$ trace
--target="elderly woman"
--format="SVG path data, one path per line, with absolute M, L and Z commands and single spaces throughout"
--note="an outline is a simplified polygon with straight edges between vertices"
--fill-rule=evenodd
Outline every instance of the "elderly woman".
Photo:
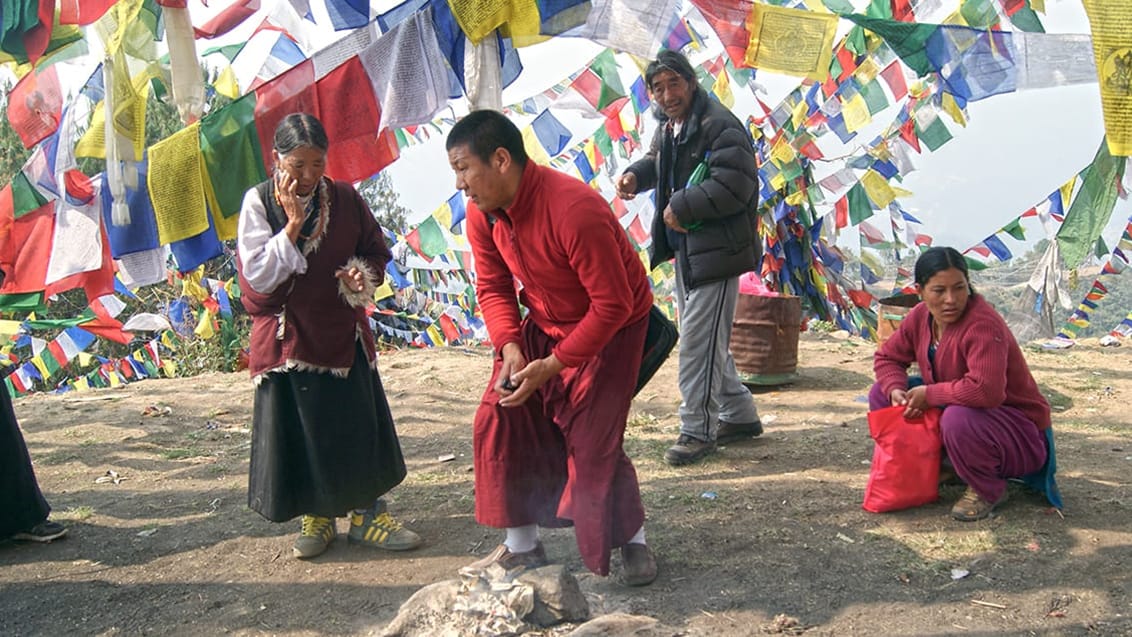
M 249 506 L 269 520 L 280 522 L 302 515 L 301 532 L 292 549 L 297 558 L 311 558 L 324 552 L 337 535 L 335 518 L 351 511 L 348 541 L 382 549 L 407 550 L 420 546 L 421 538 L 394 520 L 379 497 L 404 480 L 406 469 L 390 410 L 377 370 L 375 340 L 365 310 L 391 256 L 379 226 L 366 204 L 351 185 L 324 178 L 328 141 L 323 125 L 310 114 L 290 114 L 278 125 L 273 142 L 274 176 L 246 192 L 238 225 L 239 272 L 243 303 L 252 318 L 249 367 L 256 385 L 249 484 Z
M 1006 479 L 1027 477 L 1046 468 L 1052 438 L 1045 435 L 1051 424 L 1049 403 L 1040 392 L 1019 347 L 1004 321 L 990 304 L 972 290 L 964 257 L 951 247 L 935 247 L 924 252 L 916 262 L 914 276 L 922 302 L 909 312 L 894 335 L 876 352 L 874 362 L 876 382 L 869 395 L 870 410 L 904 404 L 907 416 L 917 416 L 930 407 L 943 408 L 940 425 L 944 450 L 958 477 L 969 486 L 950 513 L 956 520 L 971 521 L 986 518 L 1006 497 Z M 907 369 L 916 362 L 922 375 L 922 384 L 908 381 Z M 1054 493 L 1046 491 L 1052 502 Z

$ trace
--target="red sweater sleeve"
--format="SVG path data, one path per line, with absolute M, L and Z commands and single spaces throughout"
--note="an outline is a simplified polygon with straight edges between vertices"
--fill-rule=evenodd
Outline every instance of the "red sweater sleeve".
M 609 342 L 617 331 L 624 327 L 628 317 L 634 315 L 637 298 L 624 263 L 621 258 L 622 250 L 615 233 L 624 232 L 606 205 L 595 205 L 601 200 L 594 198 L 576 202 L 570 214 L 561 221 L 558 231 L 570 265 L 577 275 L 590 300 L 588 309 L 573 331 L 554 348 L 554 354 L 564 364 L 572 368 L 597 355 Z
M 877 382 L 883 391 L 886 398 L 891 396 L 892 391 L 896 389 L 907 389 L 908 383 L 907 369 L 916 359 L 917 328 L 924 322 L 922 306 L 914 309 L 904 318 L 895 332 L 874 354 L 874 371 Z
M 475 258 L 477 301 L 481 308 L 490 338 L 496 350 L 501 350 L 508 342 L 521 343 L 520 318 L 514 278 L 498 250 L 492 236 L 492 228 L 488 222 L 487 215 L 469 202 L 466 214 L 468 238 Z
M 961 351 L 960 357 L 966 364 L 966 373 L 956 380 L 933 383 L 927 386 L 926 400 L 933 406 L 960 405 L 976 408 L 994 408 L 1002 406 L 1006 399 L 1009 348 L 1013 337 L 1002 332 L 1003 326 L 994 321 L 980 318 L 972 323 L 964 333 L 962 342 L 957 345 Z

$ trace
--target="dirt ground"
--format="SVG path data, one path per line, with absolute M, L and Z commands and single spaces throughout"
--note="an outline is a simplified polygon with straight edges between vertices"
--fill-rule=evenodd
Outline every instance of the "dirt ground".
M 1132 350 L 1081 345 L 1066 351 L 1028 351 L 1031 366 L 1053 406 L 1065 517 L 1050 509 L 1041 497 L 1012 485 L 1010 500 L 993 519 L 964 525 L 946 515 L 962 487 L 946 487 L 939 502 L 919 509 L 876 516 L 860 509 L 873 444 L 867 436 L 864 397 L 871 381 L 871 343 L 803 334 L 797 383 L 756 395 L 768 432 L 759 439 L 731 445 L 703 464 L 677 469 L 663 464 L 662 453 L 676 435 L 675 359 L 671 359 L 634 403 L 625 446 L 639 473 L 648 516 L 647 535 L 658 554 L 661 576 L 651 587 L 634 590 L 584 571 L 569 529 L 544 532 L 548 553 L 578 576 L 596 614 L 623 611 L 656 617 L 682 635 L 794 634 L 823 635 L 1132 635 L 1132 500 L 1132 443 L 1126 410 L 1132 395 Z M 380 630 L 418 587 L 454 576 L 457 568 L 494 547 L 501 535 L 474 523 L 470 423 L 489 369 L 488 350 L 435 349 L 384 354 L 381 369 L 410 467 L 408 480 L 391 494 L 391 510 L 428 542 L 415 553 L 391 554 L 350 546 L 342 539 L 315 561 L 294 560 L 290 549 L 299 523 L 272 524 L 250 511 L 245 504 L 252 386 L 244 374 L 146 381 L 118 389 L 57 396 L 35 395 L 15 401 L 42 488 L 71 535 L 50 545 L 0 543 L 0 635 L 277 634 L 369 634 Z

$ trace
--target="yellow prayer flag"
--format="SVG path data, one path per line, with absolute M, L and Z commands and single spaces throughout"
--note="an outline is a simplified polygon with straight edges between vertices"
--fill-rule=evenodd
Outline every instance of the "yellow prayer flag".
M 31 362 L 40 373 L 44 380 L 48 379 L 51 375 L 42 359 L 41 355 L 36 355 L 31 358 Z
M 795 206 L 802 204 L 805 198 L 805 194 L 806 194 L 804 190 L 798 190 L 793 192 L 785 198 L 786 203 L 790 205 Z
M 895 199 L 895 195 L 891 187 L 883 176 L 872 168 L 865 172 L 860 181 L 868 197 L 878 209 L 882 209 L 886 207 Z
M 436 328 L 435 324 L 429 324 L 426 329 L 428 335 L 433 344 L 438 346 L 447 344 L 440 331 Z
M 20 333 L 20 328 L 22 324 L 22 321 L 8 320 L 0 320 L 0 337 L 9 337 Z
M 80 368 L 85 367 L 91 364 L 93 360 L 93 356 L 91 354 L 84 352 L 79 352 L 78 357 L 78 364 Z
M 1045 0 L 1030 0 L 1030 5 L 1033 10 L 1040 13 L 1045 13 Z
M 376 288 L 375 293 L 375 301 L 379 301 L 394 296 L 395 293 L 391 285 L 388 281 L 384 281 L 381 285 Z
M 915 193 L 913 192 L 897 186 L 893 186 L 889 184 L 895 198 L 898 199 L 913 197 Z
M 204 266 L 200 265 L 197 269 L 183 275 L 182 282 L 182 296 L 188 296 L 199 303 L 210 296 L 201 284 L 201 282 L 204 272 Z
M 847 131 L 854 132 L 867 125 L 872 119 L 866 102 L 860 93 L 856 93 L 847 101 L 843 102 L 841 112 Z
M 791 122 L 795 130 L 801 130 L 807 117 L 809 106 L 804 100 L 799 100 L 793 107 L 791 115 Z
M 878 76 L 881 70 L 879 66 L 876 62 L 873 57 L 870 56 L 865 58 L 853 73 L 853 75 L 861 85 L 865 85 L 869 83 Z
M 213 327 L 212 315 L 207 309 L 202 311 L 197 325 L 194 330 L 194 334 L 203 339 L 208 340 L 215 336 L 215 331 Z
M 1126 0 L 1082 0 L 1090 22 L 1095 60 L 1098 75 L 1108 148 L 1113 156 L 1132 156 L 1132 4 Z
M 168 377 L 171 378 L 177 376 L 177 366 L 175 362 L 170 358 L 166 358 L 162 360 L 161 366 L 167 378 Z
M 119 0 L 113 4 L 109 10 L 94 24 L 95 29 L 105 46 L 105 50 L 108 55 L 113 55 L 121 49 L 124 37 L 131 24 L 135 22 L 143 4 L 143 0 Z
M 745 61 L 748 66 L 823 81 L 827 80 L 832 54 L 832 46 L 838 23 L 838 16 L 834 14 L 821 14 L 803 10 L 789 9 L 754 3 L 752 12 L 748 17 L 747 26 L 751 36 L 746 52 Z
M 962 110 L 951 93 L 944 92 L 942 95 L 942 102 L 941 106 L 943 111 L 949 115 L 956 123 L 963 127 L 966 127 L 966 118 Z
M 1059 188 L 1061 199 L 1062 207 L 1063 211 L 1069 208 L 1074 188 L 1078 178 L 1075 176 L 1069 180 Z
M 122 380 L 117 370 L 109 370 L 107 374 L 110 386 L 110 387 L 115 388 L 119 387 L 122 383 Z
M 540 20 L 536 0 L 448 0 L 449 7 L 460 28 L 473 43 L 477 43 L 497 28 L 506 23 L 510 23 L 511 36 L 538 36 Z M 526 44 L 534 43 L 529 40 Z
M 78 391 L 90 391 L 90 386 L 85 376 L 75 379 L 74 384 L 74 388 Z
M 712 90 L 720 102 L 729 109 L 733 108 L 735 103 L 735 99 L 731 89 L 729 76 L 726 69 L 720 71 Z
M 785 136 L 781 136 L 778 141 L 771 149 L 770 158 L 777 166 L 781 167 L 793 162 L 796 158 L 796 154 L 795 150 L 790 143 L 786 141 Z
M 786 179 L 782 172 L 777 172 L 771 177 L 770 181 L 771 187 L 775 190 L 779 190 L 783 188 L 786 183 Z
M 228 64 L 219 74 L 213 86 L 218 93 L 233 100 L 237 99 L 241 94 L 238 80 L 233 67 Z
M 550 165 L 550 157 L 538 139 L 532 126 L 528 125 L 522 129 L 522 136 L 525 149 L 529 158 L 539 165 L 546 166 Z
M 149 153 L 149 168 L 147 176 L 147 185 L 155 216 L 159 242 L 164 245 L 195 236 L 207 230 L 209 226 L 201 167 L 202 159 L 199 140 L 199 121 L 151 146 Z
M 443 229 L 450 229 L 452 225 L 452 211 L 450 205 L 446 202 L 431 214 Z

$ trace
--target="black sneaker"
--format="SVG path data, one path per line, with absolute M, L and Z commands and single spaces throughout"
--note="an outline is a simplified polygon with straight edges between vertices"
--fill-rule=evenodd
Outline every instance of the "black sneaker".
M 667 463 L 674 466 L 678 466 L 693 463 L 716 451 L 716 441 L 704 441 L 682 433 L 676 443 L 666 451 L 664 458 Z
M 717 432 L 717 442 L 721 443 L 732 442 L 757 437 L 763 433 L 763 427 L 760 420 L 756 419 L 755 421 L 747 423 L 731 423 L 720 420 Z
M 12 536 L 12 540 L 45 543 L 64 537 L 67 533 L 68 529 L 59 523 L 47 520 L 36 525 L 25 531 L 17 533 Z

